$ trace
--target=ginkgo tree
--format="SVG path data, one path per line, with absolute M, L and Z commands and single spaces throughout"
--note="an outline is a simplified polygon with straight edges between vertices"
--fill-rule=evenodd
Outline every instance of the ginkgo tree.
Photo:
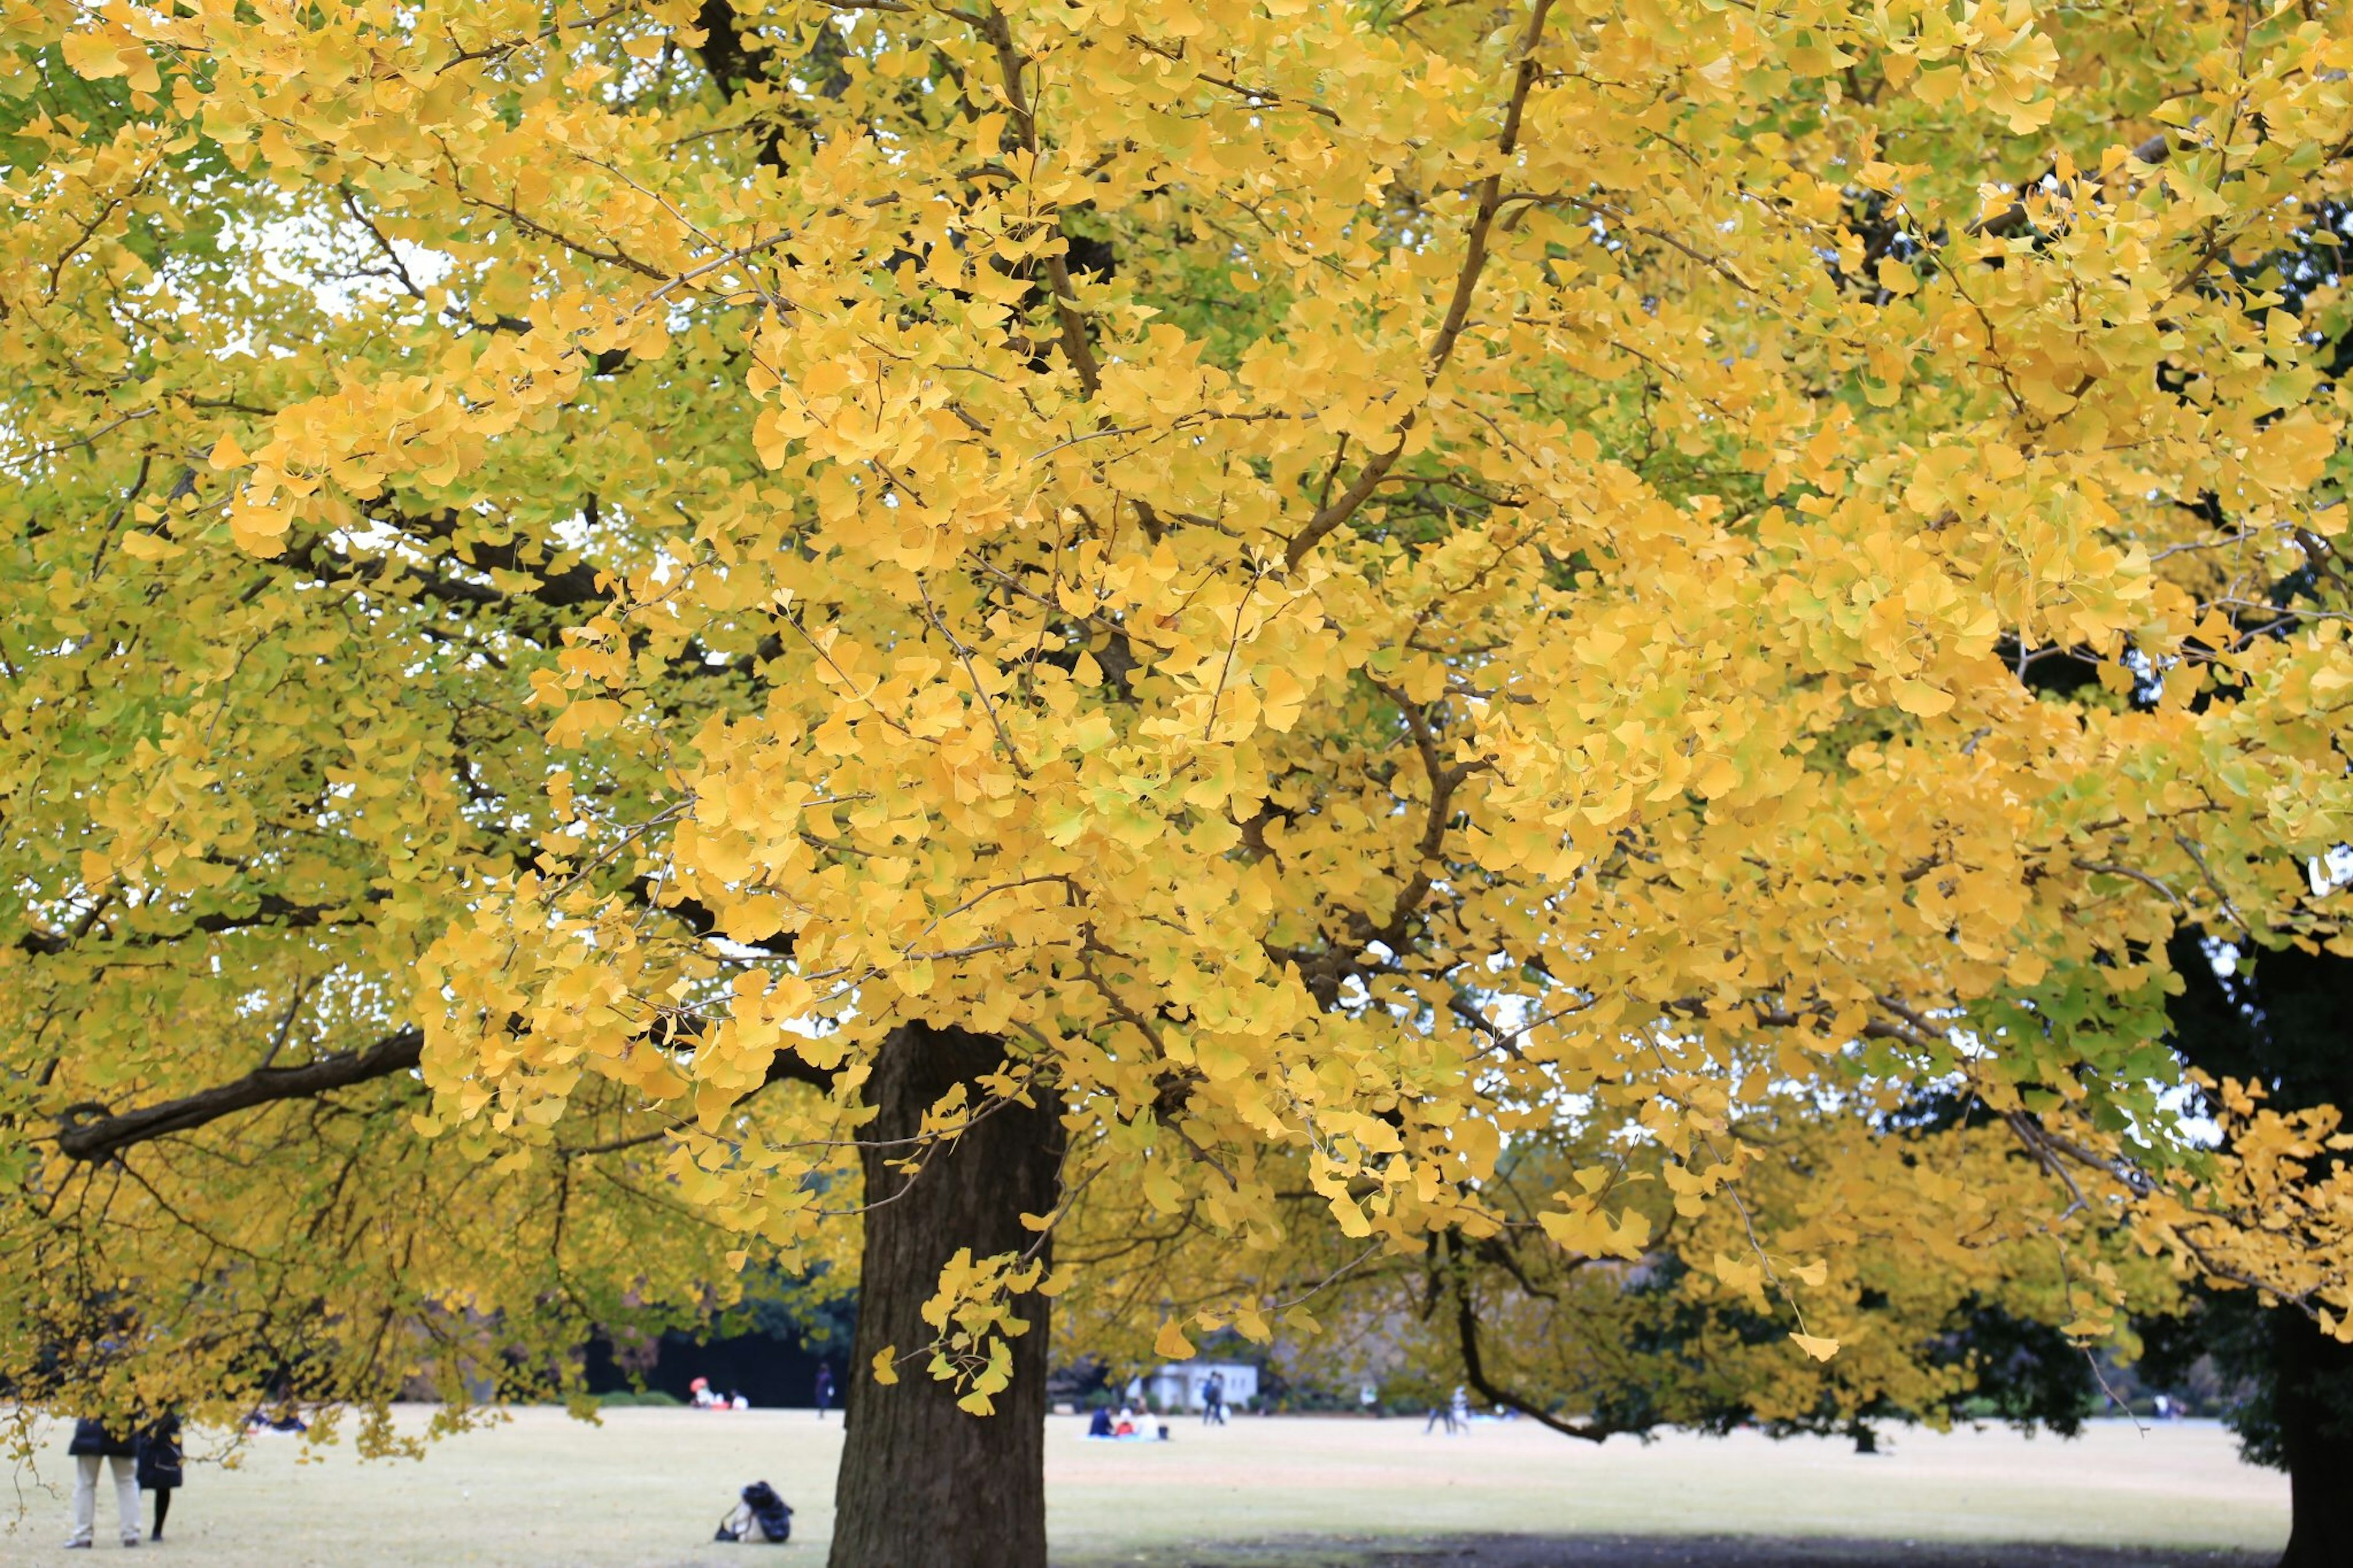
M 1651 1226 L 1599 1153 L 1526 1214 L 1498 1197 L 1499 1161 L 1597 1107 L 1686 1208 L 1737 1205 L 1761 1154 L 1737 1131 L 1769 1097 L 1861 1124 L 1923 1084 L 1968 1096 L 2086 1207 L 2168 1158 L 2167 938 L 2184 923 L 2342 949 L 2340 898 L 2309 867 L 2348 837 L 2338 391 L 2324 373 L 2334 284 L 2289 300 L 2266 257 L 2307 249 L 2353 141 L 2353 35 L 2333 5 L 1506 4 L 666 0 L 619 4 L 9 0 L 8 355 L 8 879 L 23 902 L 5 984 L 17 1202 L 53 1215 L 165 1135 L 210 1152 L 234 1121 L 369 1094 L 438 1160 L 559 1184 L 622 1140 L 659 1167 L 637 1191 L 789 1259 L 859 1251 L 860 1380 L 840 1487 L 836 1563 L 1042 1563 L 1041 1370 L 1063 1221 L 1114 1194 L 1271 1257 L 1322 1226 L 1376 1257 L 1533 1224 L 1566 1258 L 1640 1258 Z M 1870 1237 L 1817 1229 L 1790 1253 L 1740 1227 L 1792 1367 L 1840 1353 L 1806 1315 Z M 1213 1325 L 1263 1338 L 1306 1306 L 1255 1286 L 1157 1325 L 1166 1355 Z M 199 1030 L 168 1026 L 182 990 L 206 998 Z

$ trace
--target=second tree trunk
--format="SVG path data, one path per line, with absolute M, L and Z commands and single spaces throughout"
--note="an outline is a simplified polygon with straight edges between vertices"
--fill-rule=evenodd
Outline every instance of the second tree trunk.
M 2281 1568 L 2353 1568 L 2353 1348 L 2330 1338 L 2300 1311 L 2279 1306 L 2270 1310 L 2275 1382 L 2274 1399 L 2282 1451 L 2291 1479 L 2291 1535 Z

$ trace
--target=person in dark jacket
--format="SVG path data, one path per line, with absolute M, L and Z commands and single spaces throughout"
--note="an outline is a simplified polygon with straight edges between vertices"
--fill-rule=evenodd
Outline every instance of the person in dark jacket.
M 138 1489 L 154 1491 L 154 1520 L 149 1539 L 161 1542 L 174 1491 L 184 1482 L 184 1460 L 179 1440 L 180 1426 L 178 1416 L 167 1415 L 152 1425 L 138 1439 L 135 1475 Z
M 79 1419 L 68 1451 L 77 1464 L 77 1479 L 73 1498 L 73 1532 L 65 1545 L 69 1549 L 87 1549 L 92 1546 L 96 1509 L 96 1489 L 102 1463 L 111 1470 L 116 1493 L 121 1543 L 133 1548 L 141 1542 L 138 1495 L 134 1474 L 135 1444 L 96 1419 Z
M 1202 1392 L 1202 1421 L 1205 1426 L 1214 1425 L 1222 1426 L 1227 1424 L 1225 1410 L 1225 1385 L 1221 1372 L 1213 1371 L 1204 1384 Z
M 815 1401 L 818 1416 L 821 1421 L 833 1401 L 836 1391 L 835 1380 L 829 1363 L 819 1362 L 815 1377 Z

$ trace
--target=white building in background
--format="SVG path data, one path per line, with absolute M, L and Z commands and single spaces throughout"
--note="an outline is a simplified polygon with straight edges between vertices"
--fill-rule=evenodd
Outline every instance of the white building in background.
M 1157 1411 L 1198 1411 L 1204 1404 L 1203 1390 L 1212 1373 L 1222 1374 L 1225 1404 L 1234 1409 L 1247 1409 L 1258 1394 L 1259 1368 L 1244 1363 L 1198 1361 L 1164 1365 L 1131 1384 L 1127 1396 L 1145 1399 Z

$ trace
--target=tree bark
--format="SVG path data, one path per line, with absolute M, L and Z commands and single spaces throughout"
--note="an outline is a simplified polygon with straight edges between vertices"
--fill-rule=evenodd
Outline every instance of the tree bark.
M 2353 1568 L 2353 1347 L 2330 1339 L 2303 1313 L 2277 1307 L 2271 1311 L 2276 1386 L 2274 1399 L 2283 1454 L 2291 1479 L 2291 1534 L 2281 1568 Z
M 1038 1090 L 1035 1105 L 1008 1104 L 990 1111 L 954 1142 L 932 1148 L 913 1182 L 889 1163 L 913 1152 L 892 1142 L 914 1137 L 925 1111 L 957 1082 L 970 1084 L 1005 1060 L 999 1041 L 960 1030 L 908 1025 L 889 1037 L 866 1090 L 879 1115 L 865 1130 L 864 1168 L 867 1194 L 860 1310 L 847 1390 L 848 1429 L 840 1465 L 830 1568 L 1044 1568 L 1046 1554 L 1043 1463 L 1049 1300 L 1032 1294 L 1015 1303 L 1029 1330 L 1010 1342 L 1014 1379 L 986 1418 L 958 1409 L 956 1389 L 928 1375 L 923 1356 L 902 1363 L 896 1384 L 874 1383 L 871 1361 L 888 1346 L 902 1356 L 935 1335 L 920 1315 L 944 1263 L 962 1247 L 978 1258 L 1027 1248 L 1041 1240 L 1018 1216 L 1050 1213 L 1056 1202 L 1064 1137 L 1052 1092 Z

